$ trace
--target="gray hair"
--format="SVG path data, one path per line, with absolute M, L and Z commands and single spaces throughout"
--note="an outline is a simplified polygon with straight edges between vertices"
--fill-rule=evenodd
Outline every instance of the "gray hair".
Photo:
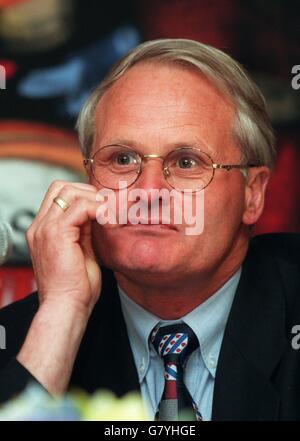
M 95 129 L 95 109 L 101 97 L 126 71 L 138 63 L 153 61 L 159 63 L 177 64 L 191 68 L 199 72 L 215 85 L 218 90 L 230 99 L 235 109 L 235 118 L 233 130 L 233 135 L 241 150 L 242 156 L 241 161 L 258 165 L 266 165 L 271 168 L 276 155 L 275 140 L 267 109 L 265 100 L 257 85 L 251 80 L 242 66 L 222 51 L 207 45 L 189 39 L 158 39 L 141 44 L 132 50 L 116 63 L 104 79 L 94 90 L 86 101 L 80 112 L 76 126 L 83 155 L 87 158 L 90 156 L 93 144 Z

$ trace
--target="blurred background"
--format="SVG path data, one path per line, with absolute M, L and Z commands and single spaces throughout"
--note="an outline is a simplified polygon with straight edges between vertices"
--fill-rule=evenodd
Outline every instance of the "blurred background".
M 250 72 L 261 88 L 266 98 L 278 141 L 278 157 L 267 195 L 265 212 L 254 230 L 254 234 L 270 232 L 300 232 L 300 89 L 292 88 L 293 66 L 300 65 L 300 0 L 125 0 L 121 1 L 77 0 L 0 0 L 0 65 L 4 67 L 0 71 L 0 221 L 8 221 L 13 229 L 14 249 L 9 261 L 0 268 L 0 307 L 35 290 L 35 283 L 24 234 L 34 217 L 49 185 L 54 179 L 81 181 L 85 179 L 74 126 L 80 107 L 92 88 L 100 81 L 113 63 L 131 48 L 145 40 L 167 37 L 191 38 L 220 48 L 239 60 Z

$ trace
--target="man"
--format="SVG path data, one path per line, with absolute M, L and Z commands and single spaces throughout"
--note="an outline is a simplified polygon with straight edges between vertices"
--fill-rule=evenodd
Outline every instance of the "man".
M 264 101 L 259 91 L 240 66 L 223 52 L 193 41 L 172 39 L 147 42 L 136 48 L 117 64 L 90 97 L 82 111 L 78 123 L 79 134 L 90 184 L 53 182 L 27 235 L 39 292 L 1 311 L 0 321 L 7 329 L 7 350 L 1 352 L 0 390 L 3 401 L 23 389 L 29 381 L 35 379 L 52 394 L 61 394 L 74 385 L 91 392 L 107 387 L 120 395 L 134 389 L 140 390 L 152 418 L 176 419 L 184 405 L 193 409 L 198 420 L 268 420 L 300 418 L 300 361 L 293 333 L 300 321 L 299 288 L 299 237 L 295 235 L 269 235 L 251 239 L 251 228 L 263 212 L 265 191 L 274 157 L 274 140 Z M 204 194 L 202 234 L 186 234 L 187 222 L 163 224 L 162 215 L 154 221 L 101 224 L 97 215 L 103 188 L 118 194 L 131 189 L 142 190 L 140 198 L 151 218 L 152 191 L 163 189 L 185 194 L 194 209 L 199 194 Z M 159 194 L 155 201 L 161 208 L 166 203 Z M 171 215 L 181 206 L 171 202 Z M 183 357 L 176 359 L 175 346 Z M 128 197 L 128 210 L 134 202 Z

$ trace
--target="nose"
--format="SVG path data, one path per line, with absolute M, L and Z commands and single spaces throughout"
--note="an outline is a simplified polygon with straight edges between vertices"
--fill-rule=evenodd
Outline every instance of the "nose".
M 168 197 L 169 192 L 172 191 L 172 187 L 168 183 L 165 178 L 165 174 L 163 170 L 163 159 L 160 157 L 144 157 L 140 175 L 134 185 L 134 189 L 138 191 L 138 195 L 140 206 L 140 214 L 145 213 L 144 209 L 148 211 L 148 220 L 154 221 L 156 224 L 159 217 L 161 223 L 170 223 L 170 217 L 172 214 L 174 209 L 173 204 L 175 202 Z
M 163 162 L 162 158 L 154 156 L 154 154 L 152 158 L 150 155 L 143 158 L 142 166 L 139 178 L 136 182 L 136 187 L 146 190 L 167 188 L 168 190 L 170 187 L 165 178 L 162 166 Z

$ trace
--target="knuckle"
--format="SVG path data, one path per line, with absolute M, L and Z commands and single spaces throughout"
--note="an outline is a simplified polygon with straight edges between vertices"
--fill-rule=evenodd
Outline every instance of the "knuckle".
M 81 211 L 79 212 L 84 211 L 88 208 L 89 202 L 88 200 L 81 198 L 79 198 L 74 205 L 75 205 L 76 210 Z
M 34 235 L 32 236 L 33 240 L 33 243 L 37 243 L 42 239 L 43 235 L 42 230 L 40 226 L 38 226 L 35 231 Z
M 33 226 L 31 225 L 27 230 L 25 234 L 26 240 L 28 244 L 31 244 L 33 242 L 34 234 Z
M 61 233 L 65 230 L 67 226 L 65 217 L 63 216 L 57 220 L 55 224 L 52 225 L 52 228 L 50 233 L 52 237 L 53 236 L 57 237 L 58 233 L 61 232 Z
M 54 228 L 54 223 L 51 223 L 51 225 L 46 225 L 48 226 L 41 225 L 37 228 L 34 236 L 34 240 L 36 244 L 42 244 L 46 241 L 51 240 L 52 236 L 53 238 Z
M 61 189 L 59 195 L 59 196 L 64 197 L 74 197 L 76 194 L 76 192 L 74 188 L 71 184 L 64 184 Z
M 62 180 L 56 179 L 50 185 L 47 191 L 52 193 L 56 191 L 56 192 L 60 190 L 66 183 L 67 182 Z

